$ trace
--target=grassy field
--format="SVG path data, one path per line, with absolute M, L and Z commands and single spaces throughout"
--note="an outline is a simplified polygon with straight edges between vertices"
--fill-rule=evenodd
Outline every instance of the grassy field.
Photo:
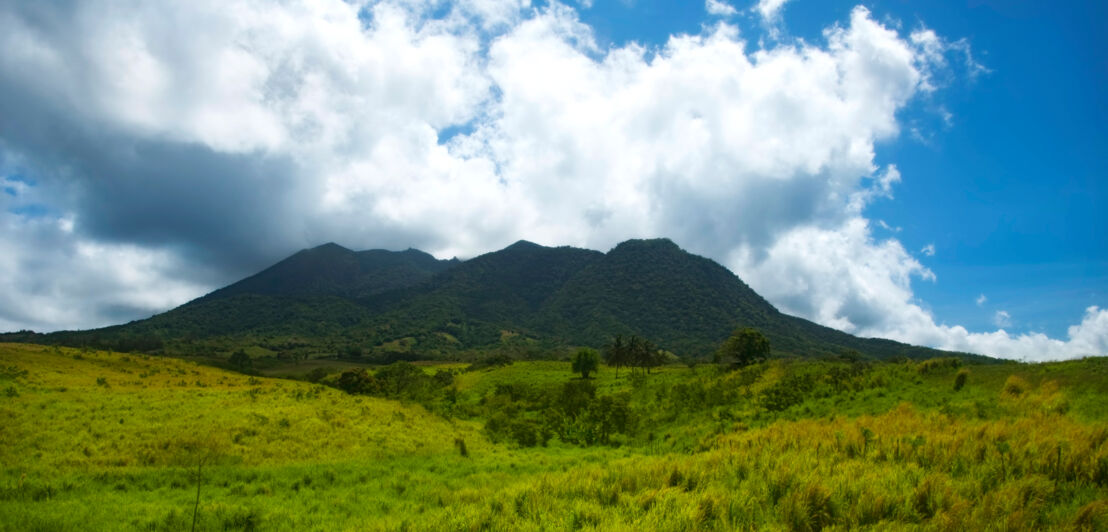
M 522 362 L 467 372 L 457 365 L 418 366 L 423 375 L 448 372 L 452 377 L 387 398 L 350 394 L 319 384 L 241 375 L 174 359 L 0 343 L 0 527 L 4 530 L 188 530 L 228 530 L 728 530 L 735 529 L 1108 530 L 1108 359 L 1036 365 L 1010 364 L 960 367 L 946 361 L 886 364 L 774 361 L 731 372 L 709 367 L 666 366 L 647 375 L 604 369 L 587 383 L 573 377 L 566 362 Z

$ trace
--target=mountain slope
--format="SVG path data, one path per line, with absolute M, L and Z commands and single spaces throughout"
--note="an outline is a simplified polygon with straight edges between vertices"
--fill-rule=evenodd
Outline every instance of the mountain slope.
M 457 260 L 439 260 L 424 252 L 412 249 L 398 252 L 379 250 L 355 252 L 333 243 L 329 243 L 310 249 L 303 250 L 257 274 L 215 291 L 196 301 L 207 301 L 243 294 L 297 296 L 312 296 L 329 295 L 350 298 L 362 298 L 417 284 L 457 264 Z
M 353 348 L 379 353 L 402 352 L 407 356 L 449 357 L 464 350 L 501 348 L 506 341 L 551 347 L 576 345 L 603 346 L 615 335 L 638 335 L 682 356 L 707 357 L 735 327 L 757 327 L 769 337 L 775 353 L 817 357 L 856 350 L 877 358 L 939 356 L 942 352 L 886 340 L 862 339 L 780 312 L 727 269 L 711 260 L 688 253 L 667 239 L 625 241 L 606 253 L 568 247 L 551 248 L 524 241 L 466 261 L 441 261 L 419 250 L 354 252 L 331 243 L 298 253 L 257 274 L 158 316 L 96 331 L 56 333 L 35 340 L 23 335 L 18 340 L 113 346 L 112 341 L 143 339 L 165 343 L 168 348 L 206 338 L 220 338 L 221 345 L 250 345 L 263 337 L 274 343 L 288 337 L 321 353 Z
M 218 337 L 305 337 L 322 339 L 340 335 L 352 328 L 363 326 L 374 314 L 363 304 L 365 300 L 421 283 L 460 263 L 457 259 L 439 260 L 424 252 L 412 249 L 397 252 L 384 250 L 352 251 L 332 242 L 301 251 L 256 274 L 161 314 L 126 324 L 89 331 L 51 333 L 46 337 L 67 345 L 89 345 L 115 348 L 136 343 L 146 345 Z
M 592 344 L 603 343 L 614 334 L 643 335 L 675 351 L 703 351 L 723 340 L 737 322 L 764 329 L 772 325 L 777 311 L 768 303 L 729 271 L 711 260 L 686 253 L 668 239 L 654 240 L 633 240 L 622 243 L 567 282 L 547 305 L 538 321 L 541 329 L 558 335 L 574 343 Z

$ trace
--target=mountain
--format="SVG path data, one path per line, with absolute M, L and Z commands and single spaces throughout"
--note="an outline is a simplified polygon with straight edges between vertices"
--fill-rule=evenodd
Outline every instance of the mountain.
M 549 248 L 525 241 L 520 241 L 502 250 L 485 254 L 464 262 L 424 283 L 392 294 L 373 303 L 380 312 L 380 321 L 395 335 L 418 336 L 427 331 L 444 332 L 467 346 L 480 346 L 498 343 L 502 337 L 522 333 L 526 336 L 537 337 L 546 329 L 533 327 L 534 317 L 540 314 L 554 294 L 588 265 L 604 257 L 603 253 L 569 247 Z
M 215 291 L 195 301 L 209 301 L 244 294 L 290 296 L 316 296 L 325 295 L 356 299 L 370 296 L 420 283 L 458 263 L 457 259 L 439 260 L 424 252 L 414 249 L 398 252 L 375 250 L 355 252 L 333 243 L 329 243 L 310 249 L 303 250 L 257 274 Z
M 473 350 L 534 349 L 580 345 L 601 347 L 615 335 L 639 335 L 681 356 L 708 357 L 736 326 L 756 327 L 765 333 L 776 353 L 803 356 L 835 355 L 854 350 L 875 358 L 941 356 L 943 352 L 882 339 L 862 339 L 780 312 L 727 269 L 709 259 L 690 254 L 667 239 L 625 241 L 606 253 L 569 247 L 546 247 L 525 241 L 465 261 L 437 259 L 419 250 L 355 252 L 332 243 L 304 250 L 255 275 L 149 319 L 97 330 L 36 335 L 36 341 L 81 345 L 161 345 L 168 352 L 191 353 L 251 344 L 277 353 L 296 348 L 316 354 L 353 349 L 381 356 L 449 357 Z M 25 334 L 8 339 L 27 341 Z
M 632 240 L 620 244 L 598 260 L 590 264 L 560 288 L 551 298 L 537 322 L 538 327 L 575 343 L 592 344 L 602 343 L 613 334 L 642 335 L 677 352 L 703 352 L 712 349 L 728 335 L 736 324 L 756 327 L 770 333 L 779 314 L 771 305 L 728 270 L 711 260 L 687 253 L 668 239 Z

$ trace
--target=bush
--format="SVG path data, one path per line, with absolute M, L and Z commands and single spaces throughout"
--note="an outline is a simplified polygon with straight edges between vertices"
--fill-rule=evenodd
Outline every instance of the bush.
M 580 373 L 583 379 L 588 379 L 590 374 L 598 369 L 599 363 L 599 354 L 595 349 L 587 348 L 579 348 L 575 354 L 572 363 L 572 370 L 577 373 Z
M 762 393 L 761 405 L 769 411 L 783 411 L 792 406 L 802 403 L 814 386 L 813 378 L 809 375 L 790 376 L 781 380 L 776 384 L 766 389 Z
M 957 368 L 962 365 L 962 360 L 954 357 L 941 357 L 926 360 L 919 365 L 917 369 L 919 374 L 923 375 L 937 371 Z
M 955 377 L 954 388 L 955 391 L 960 391 L 964 386 L 968 378 L 969 373 L 968 369 L 962 368 L 964 369 L 959 370 Z
M 490 440 L 497 442 L 507 441 L 512 442 L 522 447 L 533 447 L 539 445 L 546 445 L 551 435 L 538 423 L 530 419 L 517 417 L 504 412 L 500 412 L 490 417 L 484 429 Z M 461 445 L 458 452 L 462 452 Z
M 380 393 L 382 387 L 378 380 L 364 369 L 348 369 L 341 374 L 337 382 L 337 387 L 342 390 L 350 394 L 365 394 L 374 395 Z
M 1010 375 L 1005 382 L 1002 391 L 1003 394 L 1015 398 L 1017 398 L 1030 389 L 1030 386 L 1027 381 L 1015 375 Z
M 312 370 L 305 375 L 305 380 L 314 383 L 318 383 L 326 377 L 327 377 L 328 373 L 326 369 L 321 367 L 317 367 Z
M 443 388 L 451 386 L 454 384 L 455 375 L 453 371 L 447 370 L 441 370 L 436 372 L 432 378 L 434 382 L 438 387 Z
M 228 362 L 231 366 L 241 371 L 245 371 L 252 367 L 252 359 L 246 354 L 244 350 L 240 349 L 236 351 L 229 357 Z
M 509 366 L 514 362 L 514 359 L 506 354 L 499 353 L 497 354 L 493 354 L 480 359 L 466 368 L 466 371 L 476 371 L 482 369 Z

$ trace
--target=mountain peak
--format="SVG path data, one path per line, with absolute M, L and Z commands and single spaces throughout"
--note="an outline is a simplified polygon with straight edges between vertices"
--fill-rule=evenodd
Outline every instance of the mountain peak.
M 678 245 L 668 238 L 654 238 L 652 239 L 630 239 L 620 243 L 613 248 L 609 253 L 619 253 L 633 251 L 655 250 L 660 251 L 675 251 L 684 252 Z
M 332 242 L 327 242 L 327 243 L 311 248 L 304 250 L 305 251 L 313 253 L 354 253 L 350 249 Z
M 332 241 L 299 252 L 252 276 L 202 297 L 202 301 L 244 294 L 275 296 L 335 296 L 356 299 L 417 284 L 456 264 L 452 261 L 439 261 L 427 253 L 414 249 L 394 252 L 381 249 L 355 252 Z
M 531 249 L 540 248 L 544 246 L 525 240 L 521 239 L 503 249 L 505 250 L 514 249 Z

